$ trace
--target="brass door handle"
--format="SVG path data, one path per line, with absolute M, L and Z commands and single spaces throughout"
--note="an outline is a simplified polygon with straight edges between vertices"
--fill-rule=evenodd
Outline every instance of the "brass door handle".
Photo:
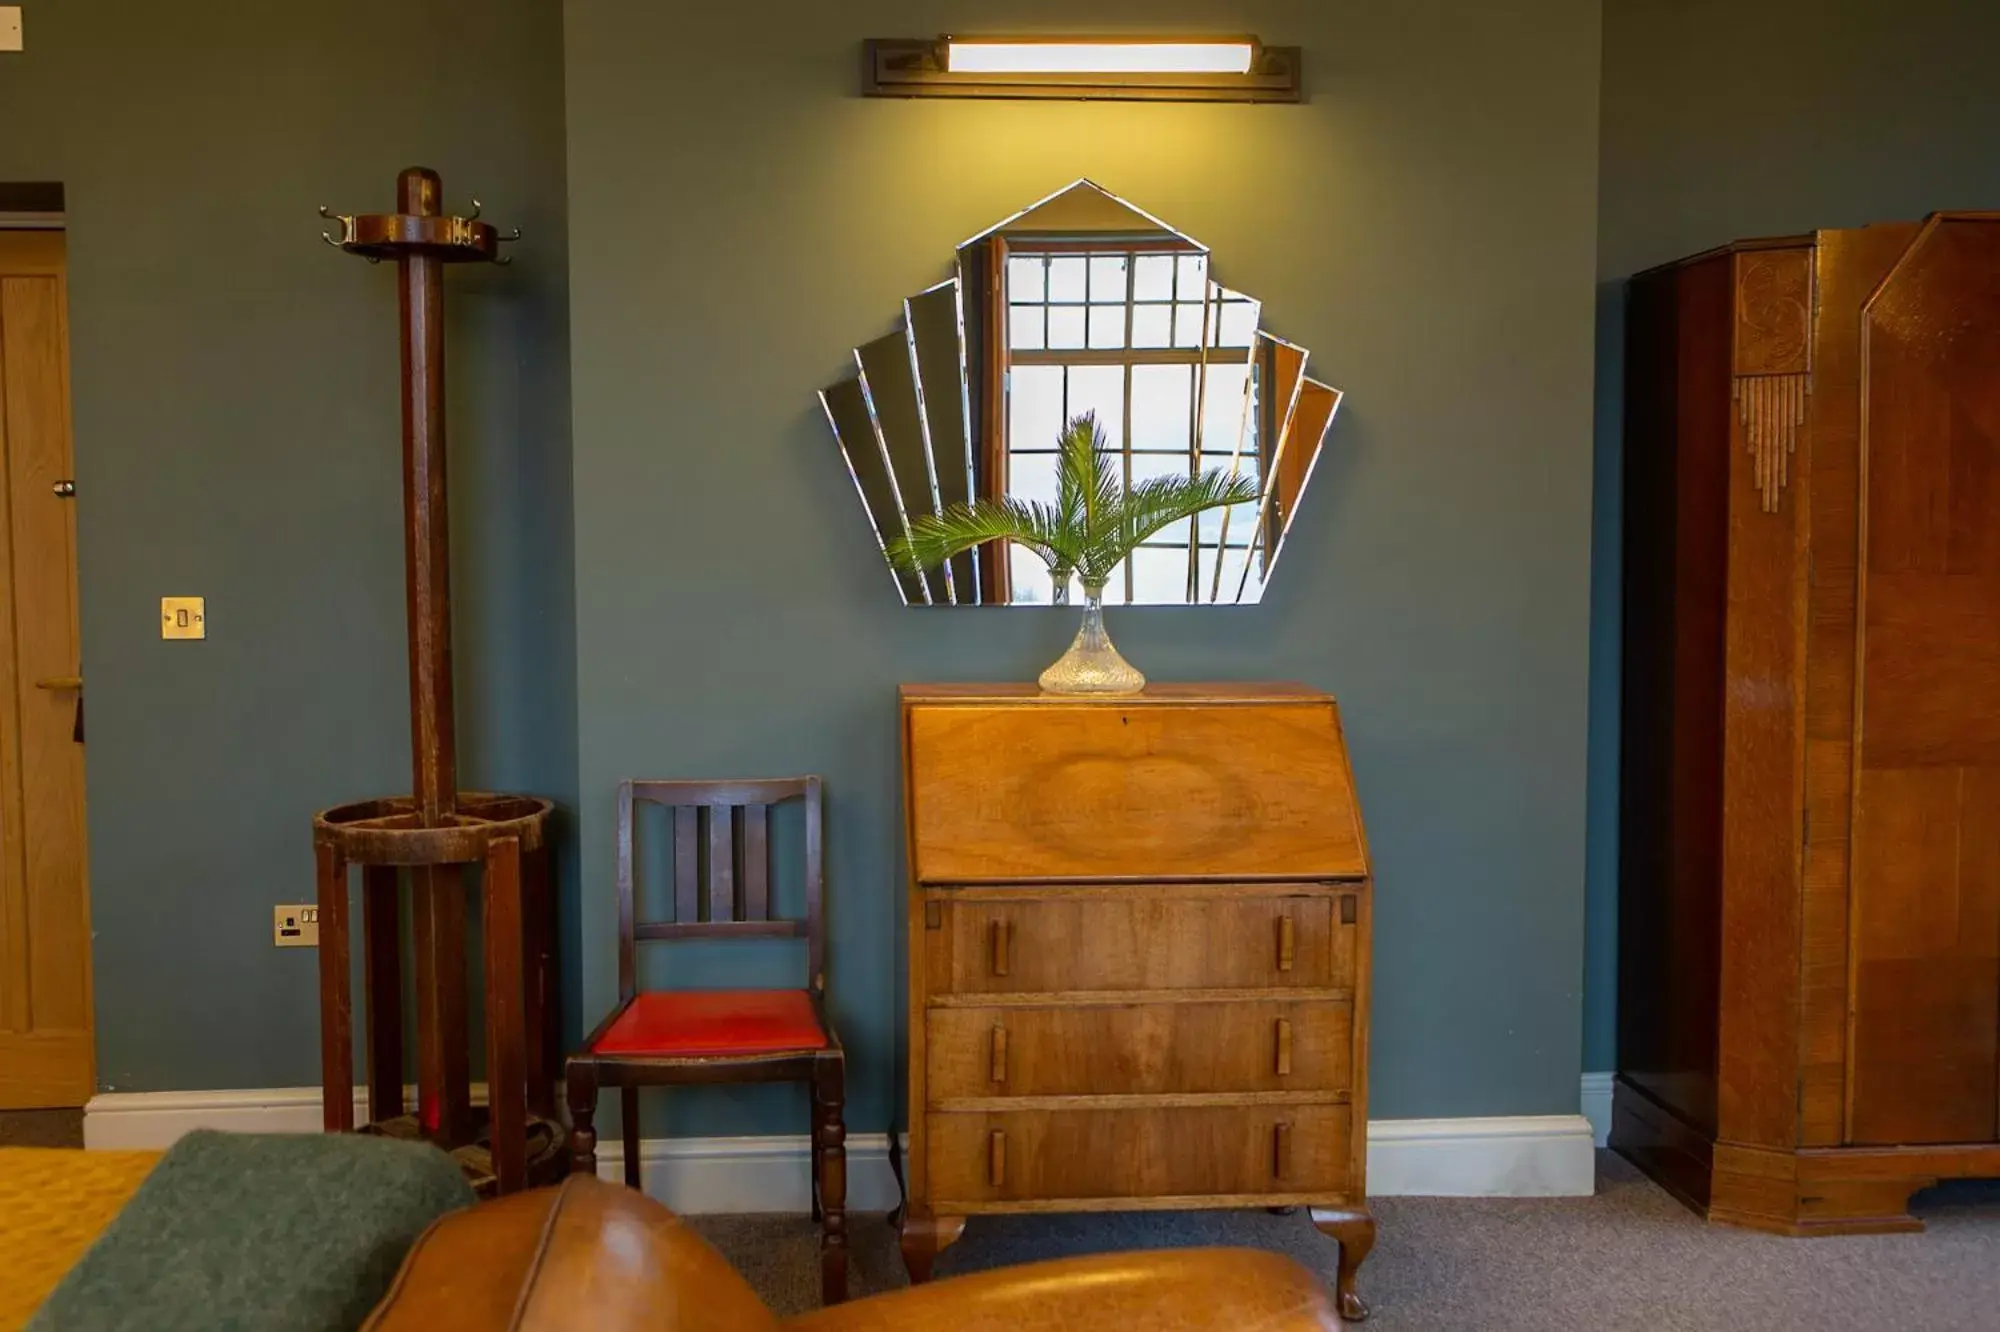
M 72 692 L 76 693 L 75 716 L 72 731 L 72 741 L 81 744 L 84 740 L 83 699 L 82 691 L 83 681 L 82 676 L 55 676 L 35 680 L 35 688 L 55 692 Z

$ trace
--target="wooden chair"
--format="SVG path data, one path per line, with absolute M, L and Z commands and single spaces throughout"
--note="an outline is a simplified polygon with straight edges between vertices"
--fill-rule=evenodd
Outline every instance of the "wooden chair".
M 572 1173 L 597 1173 L 594 1115 L 600 1086 L 621 1090 L 625 1182 L 639 1188 L 638 1089 L 643 1086 L 724 1082 L 799 1081 L 810 1085 L 813 1213 L 821 1223 L 822 1298 L 829 1304 L 846 1299 L 848 1250 L 845 1228 L 844 1053 L 825 1011 L 825 930 L 822 882 L 822 784 L 818 777 L 732 782 L 626 781 L 620 785 L 618 810 L 619 1004 L 593 1031 L 566 1067 Z M 635 943 L 684 940 L 800 938 L 807 940 L 808 984 L 802 989 L 639 991 L 635 976 Z M 634 806 L 641 801 L 667 806 L 672 815 L 675 920 L 641 922 L 635 915 Z M 805 920 L 773 919 L 768 817 L 772 807 L 795 799 L 804 802 Z

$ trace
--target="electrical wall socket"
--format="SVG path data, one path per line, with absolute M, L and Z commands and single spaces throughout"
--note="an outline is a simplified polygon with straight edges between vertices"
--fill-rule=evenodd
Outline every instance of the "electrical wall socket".
M 319 943 L 319 910 L 315 904 L 279 904 L 274 907 L 274 944 L 279 947 L 317 947 Z

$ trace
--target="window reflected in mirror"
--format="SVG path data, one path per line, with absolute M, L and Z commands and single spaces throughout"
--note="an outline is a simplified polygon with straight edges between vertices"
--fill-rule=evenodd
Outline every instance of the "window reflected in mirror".
M 1087 181 L 1080 181 L 961 245 L 953 278 L 904 302 L 902 329 L 855 350 L 855 374 L 821 391 L 822 403 L 878 541 L 884 545 L 905 533 L 911 520 L 976 498 L 1055 503 L 1059 438 L 1067 422 L 1094 412 L 1116 475 L 1127 487 L 1153 477 L 1217 472 L 1254 481 L 1258 499 L 1180 520 L 1148 536 L 1113 573 L 1104 597 L 1111 604 L 1232 604 L 1260 600 L 1339 404 L 1340 392 L 1307 376 L 1307 351 L 1261 330 L 1259 302 L 1216 281 L 1207 248 Z M 988 544 L 923 574 L 891 573 L 909 604 L 1047 605 L 1058 599 L 1045 563 L 1031 551 Z

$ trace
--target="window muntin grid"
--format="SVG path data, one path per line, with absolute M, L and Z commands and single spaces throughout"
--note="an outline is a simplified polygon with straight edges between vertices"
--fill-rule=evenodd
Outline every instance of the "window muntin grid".
M 1058 438 L 1068 418 L 1093 409 L 1128 486 L 1153 475 L 1236 469 L 1260 481 L 1257 439 L 1256 301 L 1210 281 L 1207 254 L 1136 247 L 1115 251 L 1096 246 L 1073 252 L 1056 247 L 1008 254 L 1004 278 L 1007 339 L 1005 493 L 1018 498 L 1054 502 Z M 1107 603 L 1200 602 L 1219 586 L 1234 589 L 1250 559 L 1259 558 L 1255 504 L 1235 505 L 1226 524 L 1220 509 L 1175 524 L 1154 535 L 1114 570 L 1104 592 Z M 1044 566 L 1032 553 L 1015 546 L 1009 553 L 1013 602 L 1047 601 L 1052 595 Z

